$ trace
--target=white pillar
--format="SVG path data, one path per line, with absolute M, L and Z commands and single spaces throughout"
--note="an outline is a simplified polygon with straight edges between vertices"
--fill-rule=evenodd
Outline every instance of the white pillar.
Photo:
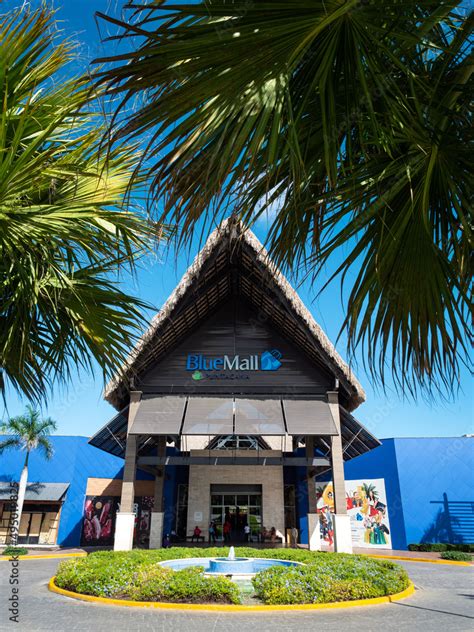
M 314 551 L 321 551 L 320 515 L 316 513 L 307 513 L 308 531 L 308 544 L 309 550 Z
M 116 520 L 114 540 L 114 551 L 127 551 L 132 549 L 135 519 L 135 513 L 119 512 L 116 515 Z
M 133 546 L 133 539 L 135 515 L 133 511 L 134 505 L 136 468 L 136 462 L 138 437 L 129 433 L 139 407 L 142 393 L 138 391 L 131 391 L 128 418 L 127 435 L 125 451 L 125 457 L 120 506 L 120 510 L 116 516 L 116 523 L 114 539 L 114 550 L 132 550 Z
M 346 514 L 333 514 L 332 516 L 334 528 L 334 550 L 340 553 L 347 553 L 351 554 L 353 552 L 352 545 L 352 536 L 351 531 L 350 516 Z
M 164 512 L 157 512 L 153 511 L 151 514 L 150 532 L 149 545 L 149 549 L 157 549 L 162 548 L 163 534 Z

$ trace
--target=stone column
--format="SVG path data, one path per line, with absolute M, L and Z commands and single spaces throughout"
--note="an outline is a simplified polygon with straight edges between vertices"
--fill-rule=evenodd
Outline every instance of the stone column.
M 135 519 L 135 515 L 133 510 L 134 506 L 136 467 L 137 445 L 137 436 L 130 434 L 130 430 L 138 410 L 140 403 L 142 393 L 139 391 L 130 391 L 130 398 L 124 468 L 120 506 L 120 510 L 116 516 L 116 521 L 114 541 L 114 550 L 131 550 L 133 546 L 133 536 Z
M 347 509 L 345 488 L 344 465 L 338 395 L 338 391 L 330 391 L 327 393 L 329 406 L 335 423 L 338 434 L 331 438 L 331 456 L 332 472 L 334 507 L 333 522 L 334 520 L 334 550 L 338 552 L 352 553 L 352 538 L 351 533 L 350 518 L 347 514 Z
M 307 482 L 308 504 L 308 512 L 307 516 L 308 528 L 308 544 L 309 550 L 321 550 L 321 541 L 319 516 L 317 513 L 317 503 L 313 467 L 309 466 L 307 469 Z M 314 436 L 305 436 L 306 454 L 306 458 L 310 459 L 314 458 Z
M 163 497 L 164 479 L 165 467 L 159 464 L 156 469 L 154 492 L 154 504 L 151 516 L 150 532 L 149 549 L 157 549 L 162 547 L 164 515 L 163 506 Z M 166 456 L 166 436 L 158 436 L 157 453 L 158 458 Z

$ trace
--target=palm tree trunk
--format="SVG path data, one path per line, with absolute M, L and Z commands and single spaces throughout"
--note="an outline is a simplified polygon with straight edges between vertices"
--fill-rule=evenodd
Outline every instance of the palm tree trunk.
M 19 485 L 17 505 L 18 529 L 15 535 L 15 540 L 18 540 L 18 537 L 21 519 L 25 496 L 28 478 L 28 470 L 29 450 L 27 452 L 24 465 L 21 473 Z M 14 543 L 17 544 L 17 542 Z

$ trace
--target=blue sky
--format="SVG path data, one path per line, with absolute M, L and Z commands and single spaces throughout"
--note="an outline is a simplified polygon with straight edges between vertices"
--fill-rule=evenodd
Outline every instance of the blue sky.
M 390 388 L 385 394 L 373 388 L 360 359 L 354 369 L 367 393 L 367 401 L 357 411 L 356 416 L 379 438 L 399 436 L 454 436 L 474 432 L 473 418 L 472 378 L 467 370 L 463 372 L 461 380 L 461 391 L 455 401 L 450 403 L 404 400 Z M 67 387 L 57 387 L 43 413 L 52 417 L 58 422 L 58 434 L 71 434 L 91 435 L 115 413 L 112 407 L 102 400 L 103 383 L 100 374 L 95 377 L 81 374 Z M 64 35 L 72 36 L 79 44 L 79 67 L 86 68 L 90 60 L 115 47 L 114 43 L 101 43 L 94 15 L 95 11 L 119 13 L 123 0 L 64 0 L 54 2 Z M 151 303 L 158 309 L 170 294 L 196 253 L 198 245 L 189 252 L 176 254 L 172 251 L 155 253 L 143 261 L 136 278 L 126 283 L 126 289 Z M 300 295 L 330 339 L 335 342 L 343 320 L 339 285 L 334 284 L 315 300 L 315 290 L 307 283 L 298 288 Z M 11 391 L 7 391 L 7 410 L 2 411 L 3 418 L 21 413 L 25 404 Z M 266 225 L 263 220 L 255 228 L 258 237 L 264 242 L 266 233 Z M 1 12 L 23 3 L 8 0 L 2 3 Z M 345 345 L 343 338 L 337 345 L 338 350 L 344 358 Z M 101 32 L 104 36 L 107 30 L 102 26 Z M 33 1 L 30 5 L 37 6 L 40 2 Z

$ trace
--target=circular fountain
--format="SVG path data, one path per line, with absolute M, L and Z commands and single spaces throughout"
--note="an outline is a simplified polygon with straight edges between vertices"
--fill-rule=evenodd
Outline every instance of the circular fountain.
M 204 568 L 205 574 L 230 576 L 234 579 L 242 578 L 243 579 L 249 578 L 261 571 L 274 566 L 298 566 L 302 563 L 292 561 L 275 559 L 261 558 L 252 558 L 236 557 L 233 545 L 231 546 L 227 557 L 205 558 L 187 558 L 172 560 L 168 560 L 160 563 L 160 565 L 175 570 L 181 570 L 193 566 L 199 566 Z

